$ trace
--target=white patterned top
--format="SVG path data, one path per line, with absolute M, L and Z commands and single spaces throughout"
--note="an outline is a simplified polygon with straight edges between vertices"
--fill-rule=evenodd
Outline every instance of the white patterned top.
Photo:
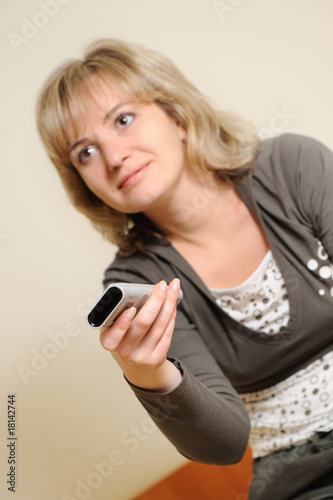
M 276 265 L 271 251 L 269 251 L 259 266 L 249 278 L 239 286 L 229 289 L 225 289 L 221 290 L 211 289 L 211 292 L 215 299 L 218 305 L 236 320 L 253 330 L 270 334 L 274 334 L 280 332 L 287 326 L 289 319 L 289 303 L 285 284 L 281 273 Z
M 329 431 L 333 429 L 333 352 L 329 352 L 324 356 L 281 382 L 267 389 L 251 393 L 241 395 L 249 413 L 251 421 L 251 429 L 250 442 L 254 458 L 260 457 L 281 449 L 304 442 L 312 436 L 316 431 Z M 211 292 L 219 306 L 227 313 L 235 319 L 253 330 L 273 335 L 281 331 L 287 326 L 289 318 L 289 302 L 284 281 L 270 250 L 256 271 L 241 285 L 231 289 L 223 290 L 212 289 Z

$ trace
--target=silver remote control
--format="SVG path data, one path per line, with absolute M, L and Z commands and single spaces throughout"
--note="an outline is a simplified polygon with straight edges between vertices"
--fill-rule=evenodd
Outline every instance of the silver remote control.
M 94 328 L 99 328 L 103 326 L 111 326 L 124 310 L 133 306 L 139 311 L 139 310 L 149 298 L 155 285 L 124 283 L 111 283 L 106 289 L 100 298 L 87 316 L 87 320 L 90 326 Z M 180 291 L 177 304 L 181 301 L 183 295 L 182 291 Z

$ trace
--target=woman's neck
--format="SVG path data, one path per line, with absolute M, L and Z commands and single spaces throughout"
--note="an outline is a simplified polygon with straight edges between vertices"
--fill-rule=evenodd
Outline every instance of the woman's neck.
M 208 238 L 212 243 L 212 238 L 219 236 L 219 238 L 224 231 L 229 232 L 233 217 L 230 215 L 235 213 L 240 204 L 240 200 L 236 192 L 232 183 L 222 183 L 211 176 L 205 176 L 188 178 L 185 187 L 177 192 L 177 189 L 168 202 L 163 204 L 163 208 L 157 209 L 146 215 L 163 233 L 170 242 L 175 245 L 185 243 L 201 243 Z

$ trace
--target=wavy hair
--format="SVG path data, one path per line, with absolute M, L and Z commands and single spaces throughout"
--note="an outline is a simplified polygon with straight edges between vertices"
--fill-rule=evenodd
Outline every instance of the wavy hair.
M 69 144 L 69 129 L 77 134 L 87 95 L 97 99 L 89 76 L 95 75 L 111 83 L 115 82 L 136 101 L 147 103 L 155 103 L 186 130 L 185 154 L 189 165 L 192 169 L 199 172 L 214 173 L 222 182 L 227 180 L 238 181 L 247 173 L 256 154 L 258 145 L 258 138 L 252 125 L 232 114 L 215 110 L 201 92 L 192 85 L 171 61 L 155 51 L 133 44 L 107 38 L 89 46 L 82 60 L 71 60 L 56 70 L 46 82 L 37 102 L 37 124 L 39 133 L 49 157 L 59 173 L 62 182 L 73 205 L 90 219 L 95 227 L 106 238 L 118 247 L 121 253 L 129 255 L 138 250 L 143 251 L 145 243 L 153 236 L 164 237 L 142 213 L 128 215 L 116 211 L 107 205 L 89 190 L 76 170 L 71 164 L 68 156 Z

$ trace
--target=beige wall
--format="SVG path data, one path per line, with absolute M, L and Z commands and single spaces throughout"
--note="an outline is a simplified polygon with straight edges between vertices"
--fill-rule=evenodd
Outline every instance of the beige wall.
M 2 0 L 0 7 L 1 44 L 1 211 L 0 234 L 1 284 L 1 398 L 0 405 L 1 431 L 0 454 L 2 471 L 9 472 L 7 438 L 7 394 L 15 393 L 17 410 L 16 477 L 16 500 L 126 500 L 180 465 L 185 461 L 152 425 L 127 386 L 109 354 L 100 347 L 97 334 L 86 326 L 84 315 L 100 291 L 103 272 L 113 257 L 114 251 L 68 203 L 59 181 L 40 144 L 34 121 L 34 106 L 41 84 L 52 69 L 66 58 L 81 55 L 84 46 L 97 38 L 111 36 L 142 43 L 161 51 L 173 59 L 186 74 L 217 105 L 240 113 L 254 122 L 263 137 L 288 131 L 311 135 L 333 147 L 332 55 L 333 51 L 332 0 L 226 0 L 215 3 L 211 0 L 19 0 L 13 2 Z M 2 476 L 0 498 L 13 498 Z

